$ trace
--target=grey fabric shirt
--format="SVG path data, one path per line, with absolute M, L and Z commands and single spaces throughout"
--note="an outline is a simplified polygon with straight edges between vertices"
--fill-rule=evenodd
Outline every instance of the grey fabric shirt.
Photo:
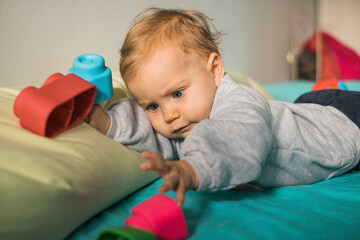
M 110 105 L 107 111 L 111 119 L 111 125 L 107 135 L 120 143 L 138 151 L 150 150 L 161 153 L 165 159 L 186 159 L 192 166 L 198 174 L 200 183 L 198 191 L 207 190 L 213 191 L 229 189 L 243 183 L 254 182 L 265 188 L 292 185 L 308 184 L 327 179 L 344 173 L 355 167 L 360 157 L 360 129 L 340 111 L 330 106 L 325 107 L 315 104 L 296 104 L 277 101 L 267 101 L 256 91 L 248 87 L 236 83 L 226 74 L 217 89 L 209 119 L 204 120 L 197 124 L 185 139 L 168 139 L 154 131 L 145 113 L 138 105 L 134 99 L 123 99 Z

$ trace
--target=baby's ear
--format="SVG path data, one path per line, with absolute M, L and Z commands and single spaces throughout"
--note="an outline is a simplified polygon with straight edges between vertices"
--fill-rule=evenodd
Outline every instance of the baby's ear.
M 209 57 L 207 65 L 209 71 L 211 71 L 215 81 L 216 87 L 218 87 L 222 78 L 224 77 L 224 68 L 222 60 L 218 53 L 212 53 L 211 54 Z

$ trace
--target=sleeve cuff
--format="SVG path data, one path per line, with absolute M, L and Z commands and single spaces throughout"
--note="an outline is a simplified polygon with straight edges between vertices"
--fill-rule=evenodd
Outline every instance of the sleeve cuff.
M 110 120 L 110 126 L 106 134 L 107 137 L 114 139 L 114 138 L 116 134 L 120 129 L 116 129 L 122 126 L 119 125 L 121 124 L 113 124 L 116 122 L 116 118 L 111 111 L 107 111 L 108 116 L 109 114 Z

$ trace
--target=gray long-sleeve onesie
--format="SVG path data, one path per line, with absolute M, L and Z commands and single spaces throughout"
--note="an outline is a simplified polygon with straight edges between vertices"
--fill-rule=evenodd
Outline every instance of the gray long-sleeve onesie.
M 200 184 L 198 190 L 223 190 L 231 188 L 243 183 L 254 182 L 265 188 L 291 185 L 308 184 L 327 179 L 345 173 L 356 166 L 360 158 L 360 129 L 340 111 L 333 107 L 314 104 L 296 104 L 277 101 L 267 101 L 256 91 L 248 87 L 236 83 L 226 74 L 217 89 L 209 119 L 204 120 L 197 124 L 185 139 L 168 139 L 154 131 L 145 113 L 138 105 L 134 99 L 123 99 L 110 105 L 107 111 L 111 119 L 111 125 L 107 135 L 117 141 L 138 151 L 155 151 L 161 153 L 165 159 L 186 159 L 192 166 L 198 174 Z

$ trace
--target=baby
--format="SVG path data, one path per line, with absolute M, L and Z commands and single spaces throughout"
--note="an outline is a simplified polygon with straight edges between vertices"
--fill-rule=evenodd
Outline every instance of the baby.
M 235 188 L 242 185 L 264 188 L 278 187 L 291 185 L 308 184 L 334 177 L 356 168 L 360 157 L 360 132 L 355 120 L 358 115 L 360 96 L 354 92 L 334 90 L 314 92 L 302 96 L 297 102 L 311 102 L 299 104 L 265 100 L 261 94 L 251 88 L 235 83 L 225 71 L 218 47 L 220 34 L 216 31 L 211 31 L 210 19 L 200 12 L 184 10 L 171 10 L 152 8 L 142 13 L 127 35 L 121 50 L 120 71 L 126 85 L 134 98 L 120 100 L 110 105 L 106 112 L 96 104 L 87 119 L 88 123 L 109 137 L 130 148 L 142 152 L 141 156 L 147 160 L 140 165 L 140 169 L 156 171 L 165 181 L 159 188 L 160 193 L 174 189 L 178 205 L 183 206 L 186 191 L 215 191 Z M 342 105 L 342 99 L 352 99 L 353 105 Z M 177 159 L 181 161 L 169 161 Z

